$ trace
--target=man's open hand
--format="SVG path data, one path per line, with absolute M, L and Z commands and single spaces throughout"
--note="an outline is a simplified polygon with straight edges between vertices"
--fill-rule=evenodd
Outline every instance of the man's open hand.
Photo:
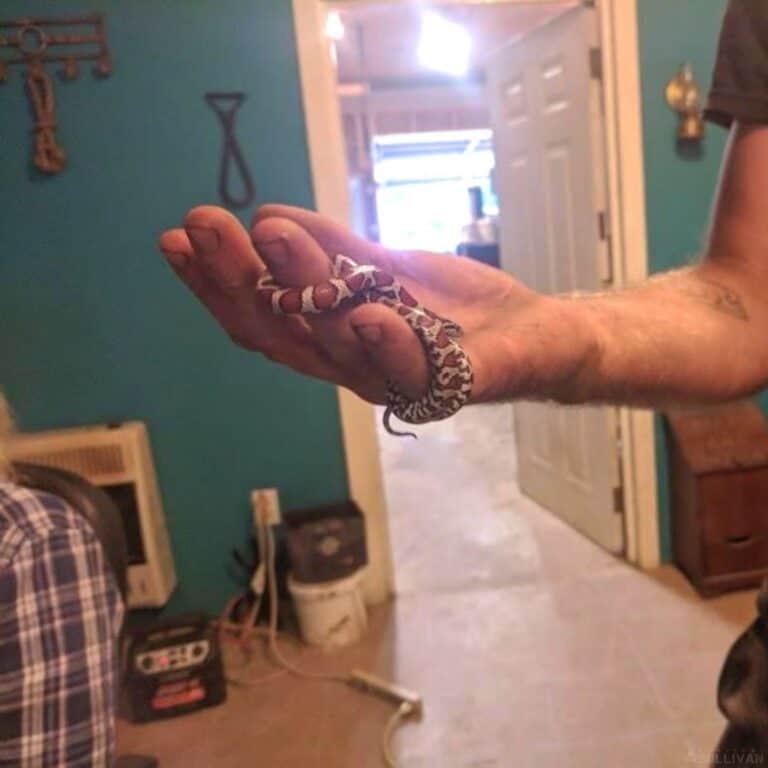
M 557 377 L 567 374 L 568 365 L 580 365 L 579 325 L 564 317 L 552 327 L 551 321 L 567 310 L 567 304 L 535 294 L 502 271 L 463 258 L 417 251 L 396 252 L 364 240 L 329 219 L 304 209 L 270 204 L 256 212 L 250 235 L 233 215 L 221 208 L 206 205 L 194 209 L 186 216 L 183 228 L 165 231 L 158 244 L 175 272 L 214 316 L 236 343 L 300 372 L 347 387 L 371 402 L 383 403 L 387 379 L 413 399 L 422 396 L 428 385 L 428 365 L 421 343 L 405 321 L 392 310 L 380 304 L 366 304 L 317 316 L 276 316 L 254 288 L 259 277 L 267 268 L 284 287 L 299 287 L 318 283 L 330 277 L 330 257 L 342 253 L 359 263 L 372 264 L 394 275 L 425 307 L 460 324 L 466 333 L 460 342 L 473 362 L 475 379 L 472 401 L 524 394 L 547 395 L 549 355 L 559 356 Z M 551 327 L 567 328 L 572 338 L 557 338 Z

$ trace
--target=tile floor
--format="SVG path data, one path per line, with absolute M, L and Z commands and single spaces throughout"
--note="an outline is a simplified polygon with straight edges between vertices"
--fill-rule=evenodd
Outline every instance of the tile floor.
M 715 706 L 715 684 L 726 649 L 752 616 L 754 593 L 744 592 L 702 602 L 672 567 L 643 575 L 613 558 L 520 495 L 515 485 L 514 446 L 509 405 L 469 409 L 454 420 L 420 429 L 419 442 L 382 436 L 397 574 L 398 600 L 371 612 L 368 636 L 362 644 L 335 654 L 293 650 L 295 658 L 308 669 L 344 671 L 357 665 L 421 691 L 426 703 L 422 722 L 405 725 L 394 740 L 401 768 L 588 768 L 617 765 L 623 768 L 685 768 L 705 765 L 723 724 Z M 160 724 L 118 727 L 121 750 L 156 754 L 162 768 L 373 768 L 383 765 L 378 749 L 379 734 L 391 708 L 385 703 L 327 683 L 307 682 L 282 674 L 250 687 L 232 688 L 226 705 Z M 255 676 L 269 671 L 260 660 L 248 672 Z

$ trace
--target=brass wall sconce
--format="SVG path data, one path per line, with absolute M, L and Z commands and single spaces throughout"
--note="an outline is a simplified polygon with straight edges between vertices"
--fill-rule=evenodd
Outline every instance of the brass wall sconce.
M 666 88 L 666 99 L 669 106 L 678 113 L 679 119 L 677 137 L 680 142 L 699 142 L 705 137 L 706 127 L 703 116 L 701 90 L 696 80 L 691 63 L 684 63 L 676 75 L 668 84 Z

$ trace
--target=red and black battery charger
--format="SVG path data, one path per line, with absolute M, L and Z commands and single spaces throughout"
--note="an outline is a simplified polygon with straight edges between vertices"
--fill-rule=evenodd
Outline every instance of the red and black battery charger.
M 208 616 L 201 614 L 188 614 L 159 622 L 148 628 L 130 631 L 123 644 L 123 674 L 121 699 L 123 714 L 130 721 L 140 723 L 176 716 L 221 703 L 226 699 L 226 685 L 217 633 Z

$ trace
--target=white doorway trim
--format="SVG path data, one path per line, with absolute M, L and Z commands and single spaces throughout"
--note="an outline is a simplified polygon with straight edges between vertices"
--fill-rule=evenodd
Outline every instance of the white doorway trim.
M 624 287 L 640 283 L 648 277 L 648 258 L 641 86 L 637 0 L 598 0 L 605 92 L 607 165 L 615 282 L 617 286 Z M 655 436 L 653 411 L 621 408 L 622 462 L 628 561 L 644 569 L 656 568 L 660 563 Z
M 600 15 L 606 95 L 607 144 L 611 221 L 615 245 L 613 257 L 617 285 L 629 285 L 643 280 L 648 273 L 638 35 L 636 0 L 597 0 Z M 324 34 L 326 0 L 292 0 L 302 94 L 316 210 L 346 224 L 350 220 L 345 151 L 330 44 Z M 339 387 L 338 398 L 350 493 L 366 514 L 370 565 L 365 587 L 367 601 L 373 603 L 385 600 L 393 590 L 393 569 L 386 506 L 373 407 Z M 653 415 L 646 411 L 621 409 L 627 543 L 627 559 L 645 569 L 659 565 L 658 513 Z M 479 4 L 503 3 L 511 0 L 469 0 Z M 468 0 L 439 0 L 431 4 L 461 3 Z M 546 3 L 550 0 L 522 0 L 521 4 Z M 405 3 L 412 0 L 386 0 L 392 3 Z M 350 5 L 371 0 L 348 0 Z
M 324 35 L 326 9 L 323 0 L 293 0 L 293 13 L 315 205 L 319 213 L 348 224 L 350 210 L 347 184 L 346 157 L 336 89 L 336 78 L 328 39 Z M 366 601 L 372 605 L 387 600 L 393 591 L 393 567 L 384 488 L 381 470 L 374 408 L 344 388 L 337 388 L 338 399 L 350 495 L 358 504 L 365 515 L 369 565 L 363 585 Z

